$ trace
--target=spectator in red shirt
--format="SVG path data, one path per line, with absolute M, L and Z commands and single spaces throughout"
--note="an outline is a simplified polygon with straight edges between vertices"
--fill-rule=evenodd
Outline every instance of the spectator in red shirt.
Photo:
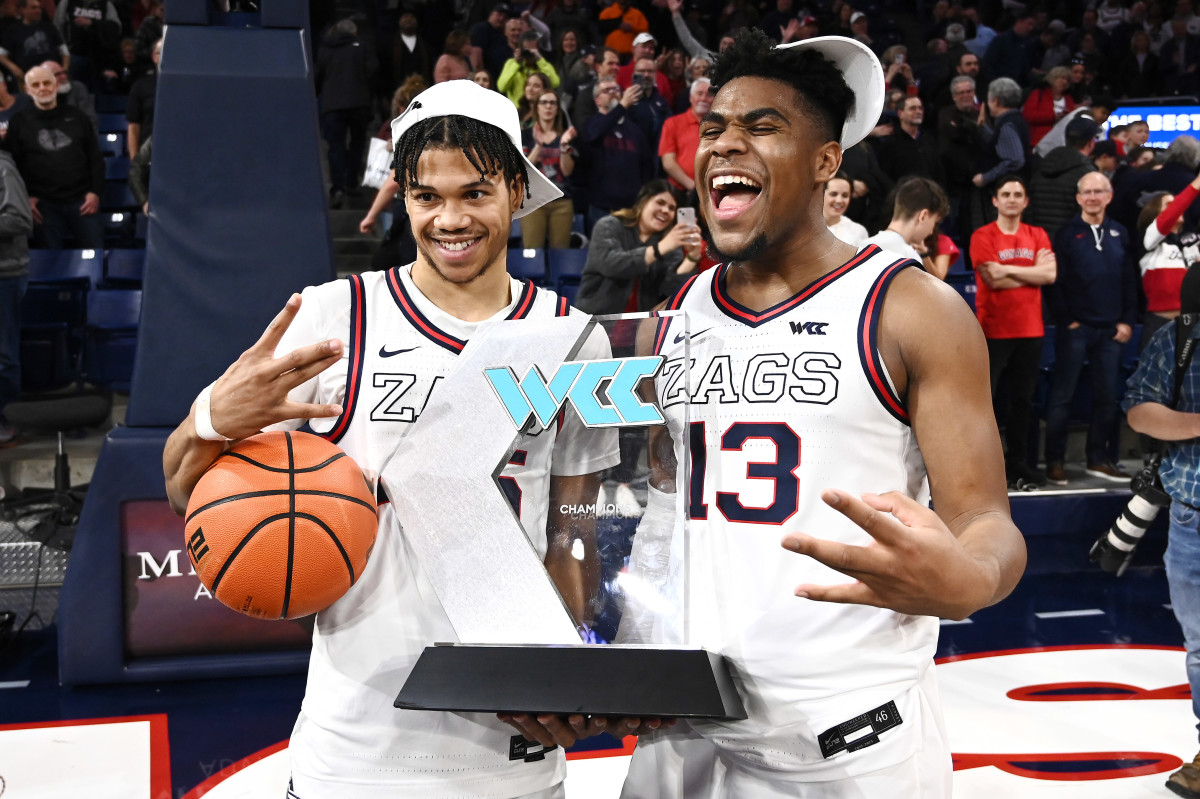
M 690 192 L 694 190 L 694 162 L 699 143 L 699 122 L 710 110 L 714 93 L 711 88 L 711 82 L 706 78 L 698 78 L 692 85 L 690 92 L 690 106 L 688 110 L 667 119 L 663 127 L 658 149 L 663 168 L 674 187 Z
M 1074 109 L 1076 102 L 1067 92 L 1070 85 L 1070 68 L 1060 66 L 1052 69 L 1046 74 L 1045 85 L 1033 90 L 1022 106 L 1022 114 L 1029 125 L 1031 146 L 1036 146 L 1039 142 L 1061 118 Z
M 985 334 L 989 354 L 992 392 L 994 397 L 1001 380 L 1006 383 L 1008 390 L 1006 437 L 1006 474 L 1011 487 L 1044 486 L 1047 476 L 1029 463 L 1028 445 L 1032 400 L 1041 356 L 1044 331 L 1041 304 L 1041 286 L 1054 282 L 1057 270 L 1050 239 L 1043 229 L 1021 222 L 1021 216 L 1029 204 L 1025 182 L 1013 174 L 996 180 L 993 203 L 998 213 L 997 220 L 975 231 L 970 241 L 970 256 L 976 272 L 976 315 Z

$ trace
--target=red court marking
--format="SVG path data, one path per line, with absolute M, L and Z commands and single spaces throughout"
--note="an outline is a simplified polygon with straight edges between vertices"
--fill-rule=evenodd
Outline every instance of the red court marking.
M 138 716 L 113 717 L 86 719 L 79 719 L 0 725 L 0 732 L 31 729 L 52 728 L 135 722 L 148 722 L 150 726 L 150 799 L 173 799 L 171 781 L 170 766 L 167 714 L 150 714 Z
M 968 660 L 1021 654 L 1045 652 L 1121 649 L 1175 651 L 1182 652 L 1186 651 L 1183 647 L 1160 645 L 1117 644 L 1094 644 L 1090 645 L 1066 645 L 991 651 L 948 656 L 935 659 L 935 663 L 940 664 Z
M 253 764 L 287 748 L 288 740 L 286 739 L 250 755 L 234 763 L 209 777 L 186 794 L 180 799 L 198 799 L 215 788 L 235 773 L 243 770 Z
M 1131 685 L 1118 683 L 1084 681 L 1076 682 L 1049 683 L 1015 688 L 1007 692 L 1007 698 L 1019 701 L 1040 701 L 1044 702 L 1065 701 L 1120 701 L 1153 699 L 1158 700 L 1187 700 L 1191 698 L 1189 684 L 1182 684 L 1155 689 L 1146 689 Z
M 990 766 L 1019 777 L 1055 781 L 1089 781 L 1126 778 L 1164 773 L 1178 769 L 1184 762 L 1174 755 L 1154 752 L 1101 752 L 1077 753 L 1014 754 L 953 754 L 953 770 L 958 771 Z M 1147 760 L 1152 762 L 1140 766 L 1107 768 L 1098 770 L 1054 771 L 1036 768 L 1036 764 L 1117 761 L 1122 760 Z

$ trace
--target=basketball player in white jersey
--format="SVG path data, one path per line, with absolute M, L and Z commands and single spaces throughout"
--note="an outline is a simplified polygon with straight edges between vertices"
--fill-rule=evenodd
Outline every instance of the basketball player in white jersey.
M 394 123 L 395 173 L 402 186 L 419 252 L 416 263 L 309 288 L 291 299 L 263 335 L 194 403 L 191 414 L 168 439 L 164 459 L 169 498 L 181 514 L 200 475 L 233 441 L 269 428 L 296 428 L 307 418 L 313 430 L 334 440 L 366 470 L 378 473 L 477 327 L 485 321 L 574 314 L 564 299 L 506 274 L 506 250 L 512 220 L 561 195 L 521 153 L 517 110 L 507 99 L 465 80 L 441 83 L 418 96 Z M 344 597 L 317 616 L 306 696 L 289 745 L 293 777 L 287 795 L 301 799 L 391 799 L 395 797 L 562 797 L 565 762 L 561 751 L 523 745 L 514 729 L 490 714 L 405 711 L 391 705 L 424 646 L 457 638 L 388 502 L 382 502 L 376 543 L 363 575 Z M 595 577 L 585 570 L 594 561 L 594 540 L 585 543 L 584 558 L 571 555 L 572 538 L 554 535 L 560 506 L 592 503 L 598 491 L 597 472 L 619 462 L 615 431 L 588 430 L 571 414 L 561 425 L 522 439 L 500 479 L 531 540 L 579 622 L 587 621 L 579 587 Z M 580 359 L 609 357 L 606 341 L 585 343 Z M 603 722 L 571 717 L 565 725 L 594 735 Z
M 655 386 L 671 427 L 675 463 L 691 462 L 689 473 L 674 474 L 675 464 L 652 463 L 651 485 L 678 485 L 686 495 L 688 558 L 688 641 L 727 657 L 750 718 L 735 723 L 687 722 L 641 735 L 622 794 L 625 799 L 947 797 L 951 790 L 951 762 L 932 672 L 939 617 L 960 619 L 1007 596 L 1024 570 L 1025 546 L 1009 515 L 1002 452 L 991 409 L 987 349 L 977 322 L 959 296 L 906 257 L 869 245 L 860 251 L 836 239 L 822 221 L 822 189 L 840 167 L 842 150 L 860 141 L 877 121 L 883 98 L 883 73 L 874 55 L 857 41 L 830 36 L 777 47 L 758 30 L 745 29 L 712 68 L 716 99 L 701 123 L 696 171 L 701 207 L 722 265 L 694 277 L 666 306 L 687 311 L 691 341 L 687 354 L 677 320 L 643 331 L 643 346 L 667 358 Z M 671 518 L 674 496 L 652 493 L 645 519 Z M 680 377 L 690 369 L 690 391 Z

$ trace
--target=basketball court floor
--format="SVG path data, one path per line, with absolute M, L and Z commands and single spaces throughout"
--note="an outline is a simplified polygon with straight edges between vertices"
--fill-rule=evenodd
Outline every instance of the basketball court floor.
M 1014 495 L 1013 511 L 1030 544 L 1030 569 L 1011 598 L 962 622 L 942 624 L 938 655 L 942 699 L 955 760 L 954 787 L 959 797 L 1075 797 L 1125 799 L 1172 796 L 1162 785 L 1167 775 L 1197 752 L 1197 738 L 1185 676 L 1180 633 L 1172 615 L 1161 560 L 1164 535 L 1159 524 L 1147 537 L 1132 568 L 1119 579 L 1088 566 L 1086 550 L 1128 498 L 1128 492 L 1085 486 L 1080 490 Z M 286 742 L 303 693 L 304 675 L 59 688 L 55 628 L 34 623 L 0 651 L 0 798 L 179 799 L 283 796 L 288 774 Z M 602 736 L 569 753 L 568 795 L 574 799 L 617 797 L 632 743 Z

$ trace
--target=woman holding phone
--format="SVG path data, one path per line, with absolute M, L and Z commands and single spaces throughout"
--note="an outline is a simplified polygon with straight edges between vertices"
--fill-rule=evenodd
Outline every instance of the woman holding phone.
M 632 207 L 618 210 L 598 221 L 594 228 L 576 302 L 578 308 L 592 314 L 647 311 L 671 294 L 696 267 L 701 255 L 702 243 L 700 229 L 695 224 L 677 225 L 677 201 L 671 185 L 665 180 L 655 179 L 644 185 L 639 192 Z

